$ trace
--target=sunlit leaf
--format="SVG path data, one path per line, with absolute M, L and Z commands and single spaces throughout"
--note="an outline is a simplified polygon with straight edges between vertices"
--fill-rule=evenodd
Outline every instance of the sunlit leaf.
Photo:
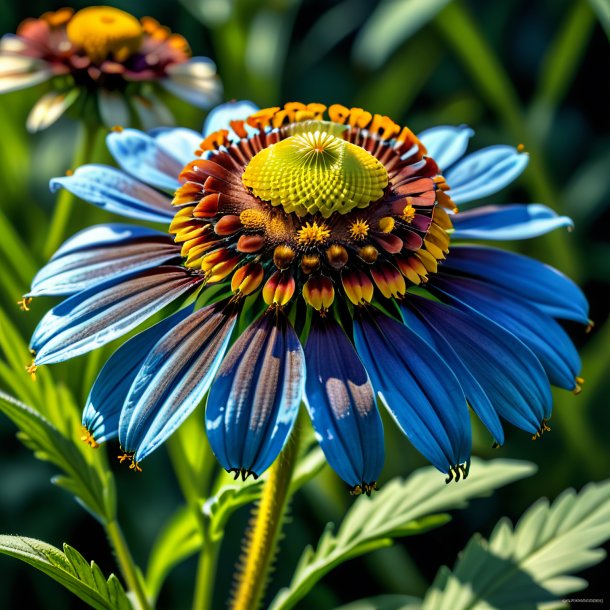
M 66 544 L 63 552 L 55 547 L 39 540 L 18 536 L 0 535 L 0 553 L 19 559 L 31 565 L 55 580 L 92 607 L 98 610 L 131 610 L 132 606 L 121 584 L 112 573 L 107 580 L 95 562 L 88 563 L 78 551 Z
M 607 2 L 607 0 L 588 0 L 596 13 L 598 18 L 600 22 L 604 28 L 609 39 L 610 39 L 610 3 Z
M 383 595 L 370 598 L 364 599 L 342 606 L 335 610 L 419 610 L 421 607 L 422 600 L 414 597 L 403 595 Z
M 447 486 L 433 467 L 421 468 L 405 480 L 395 478 L 370 498 L 360 497 L 348 512 L 336 533 L 329 523 L 316 548 L 308 547 L 302 555 L 289 587 L 281 590 L 271 604 L 270 610 L 285 610 L 292 607 L 309 592 L 316 583 L 333 568 L 349 559 L 392 544 L 393 538 L 418 534 L 447 522 L 449 517 L 441 513 L 448 510 L 465 506 L 469 499 L 487 495 L 499 487 L 532 474 L 536 471 L 536 466 L 530 463 L 505 460 L 484 461 L 473 459 L 471 478 L 456 485 Z

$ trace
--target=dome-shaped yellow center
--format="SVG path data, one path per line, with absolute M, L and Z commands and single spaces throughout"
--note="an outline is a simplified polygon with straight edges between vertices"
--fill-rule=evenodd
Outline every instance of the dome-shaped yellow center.
M 251 159 L 242 176 L 242 182 L 255 196 L 275 206 L 282 206 L 287 213 L 293 212 L 300 216 L 318 213 L 327 218 L 334 213 L 345 214 L 355 208 L 364 208 L 381 197 L 388 182 L 387 172 L 382 163 L 364 149 L 349 142 L 331 132 L 339 132 L 323 122 L 311 121 L 307 130 L 297 133 L 259 152 Z
M 83 49 L 93 62 L 100 62 L 111 56 L 114 60 L 122 62 L 139 48 L 142 39 L 143 31 L 141 24 L 135 17 L 121 10 L 112 7 L 102 6 L 86 7 L 77 12 L 67 24 L 67 35 L 72 44 Z

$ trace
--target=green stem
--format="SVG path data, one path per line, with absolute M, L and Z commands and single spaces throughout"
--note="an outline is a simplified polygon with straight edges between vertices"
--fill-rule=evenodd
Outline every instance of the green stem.
M 113 520 L 105 524 L 105 529 L 110 542 L 114 550 L 121 571 L 129 589 L 134 594 L 138 601 L 141 610 L 153 610 L 150 604 L 139 576 L 138 571 L 125 539 L 117 521 Z
M 211 610 L 213 599 L 214 585 L 219 552 L 220 548 L 220 541 L 212 540 L 210 536 L 206 533 L 199 557 L 193 603 L 193 610 Z
M 298 421 L 291 437 L 283 451 L 269 470 L 269 477 L 263 488 L 262 494 L 253 514 L 250 527 L 245 536 L 242 564 L 236 576 L 232 598 L 229 604 L 230 610 L 257 610 L 262 603 L 269 574 L 276 552 L 279 535 L 282 529 L 291 481 L 299 451 L 300 424 Z
M 61 189 L 59 193 L 50 224 L 43 252 L 44 256 L 48 258 L 53 254 L 63 240 L 74 202 L 76 198 L 71 192 L 66 189 Z M 98 132 L 98 125 L 95 123 L 90 123 L 82 122 L 80 128 L 79 141 L 75 149 L 71 170 L 73 171 L 83 164 L 91 160 L 93 150 L 95 146 L 96 136 Z

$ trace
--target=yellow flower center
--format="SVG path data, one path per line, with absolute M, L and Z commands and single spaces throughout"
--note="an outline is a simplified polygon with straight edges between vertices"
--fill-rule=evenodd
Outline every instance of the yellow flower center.
M 382 163 L 363 148 L 350 143 L 337 134 L 336 125 L 321 121 L 308 121 L 300 126 L 301 131 L 262 150 L 251 159 L 242 176 L 242 182 L 256 196 L 274 206 L 282 206 L 287 213 L 293 212 L 300 216 L 318 213 L 326 219 L 333 213 L 345 214 L 356 208 L 364 208 L 381 197 L 388 182 L 388 174 Z
M 320 226 L 315 221 L 312 223 L 306 222 L 297 232 L 297 239 L 300 244 L 305 245 L 322 244 L 329 238 L 331 233 L 327 226 L 323 222 Z
M 139 48 L 142 39 L 143 31 L 141 24 L 135 17 L 121 10 L 112 7 L 102 6 L 86 7 L 77 12 L 67 25 L 67 36 L 72 44 L 83 49 L 92 61 L 100 62 L 112 56 L 114 60 L 121 62 L 125 60 Z

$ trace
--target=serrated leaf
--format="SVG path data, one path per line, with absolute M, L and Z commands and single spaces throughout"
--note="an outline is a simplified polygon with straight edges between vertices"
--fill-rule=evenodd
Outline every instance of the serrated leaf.
M 51 577 L 88 604 L 98 610 L 133 610 L 129 600 L 121 584 L 113 574 L 106 580 L 98 566 L 93 561 L 90 565 L 77 550 L 68 545 L 64 545 L 64 552 L 44 542 L 35 539 L 17 536 L 0 535 L 0 553 L 19 559 L 25 562 Z
M 527 510 L 514 529 L 507 519 L 499 521 L 488 542 L 477 534 L 471 539 L 452 571 L 442 567 L 424 601 L 423 610 L 473 610 L 537 608 L 542 604 L 559 603 L 566 595 L 585 588 L 587 584 L 583 579 L 574 578 L 571 574 L 600 562 L 606 553 L 598 547 L 610 538 L 610 481 L 597 484 L 589 484 L 578 494 L 572 489 L 563 492 L 550 507 L 546 499 L 541 500 Z
M 376 69 L 383 65 L 390 55 L 403 43 L 424 26 L 447 5 L 450 0 L 382 0 L 359 34 L 354 45 L 353 54 L 356 60 L 370 69 Z
M 406 480 L 395 479 L 384 485 L 382 489 L 370 498 L 364 497 L 357 499 L 346 515 L 337 533 L 333 534 L 332 525 L 327 525 L 316 550 L 306 549 L 300 560 L 289 587 L 280 591 L 271 604 L 270 610 L 285 610 L 292 607 L 309 592 L 320 579 L 336 566 L 351 558 L 392 543 L 392 539 L 399 536 L 413 535 L 441 525 L 447 521 L 446 515 L 438 514 L 451 509 L 464 507 L 470 498 L 486 496 L 494 490 L 508 483 L 533 474 L 537 470 L 534 464 L 509 460 L 494 460 L 489 462 L 473 459 L 470 478 L 455 485 L 446 485 L 435 469 L 431 467 L 419 469 Z
M 113 486 L 113 480 L 87 461 L 78 447 L 31 407 L 0 391 L 0 411 L 6 414 L 19 429 L 18 437 L 35 455 L 39 459 L 50 462 L 59 467 L 65 473 L 54 478 L 53 482 L 75 495 L 81 504 L 95 516 L 103 521 L 111 521 L 114 517 L 114 504 L 108 500 L 114 497 L 109 488 Z

